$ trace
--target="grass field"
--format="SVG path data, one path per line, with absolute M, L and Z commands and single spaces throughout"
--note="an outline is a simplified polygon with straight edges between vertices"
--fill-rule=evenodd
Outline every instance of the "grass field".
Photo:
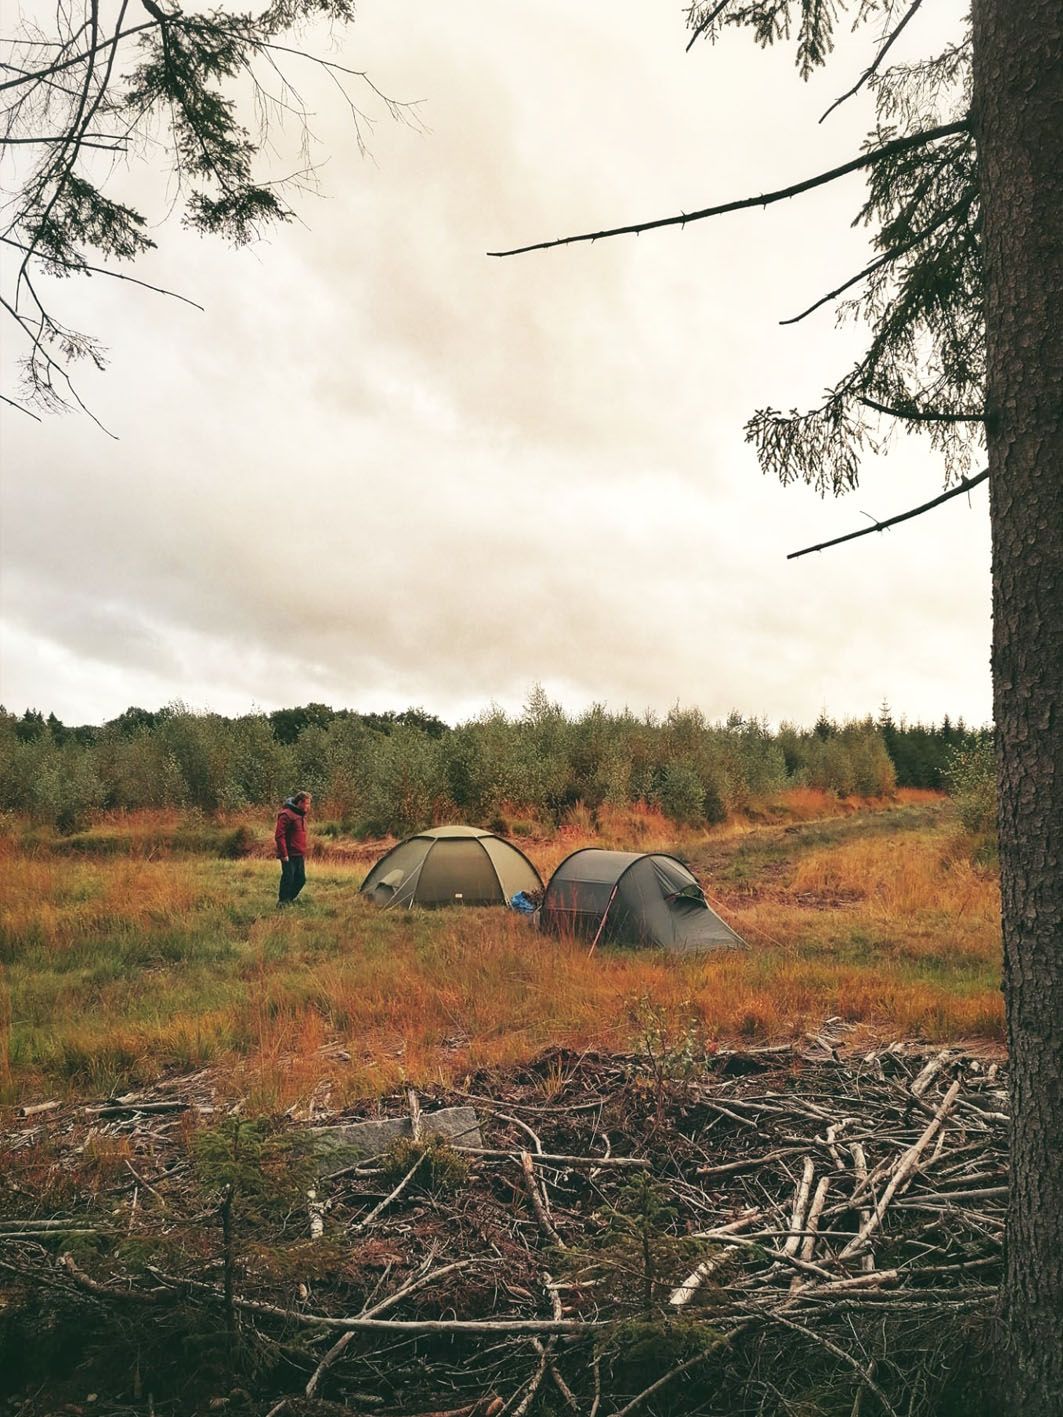
M 993 871 L 972 863 L 946 800 L 912 792 L 874 810 L 845 809 L 818 794 L 791 793 L 760 820 L 684 835 L 653 814 L 593 821 L 580 815 L 551 839 L 524 836 L 520 843 L 544 873 L 572 848 L 590 842 L 673 850 L 690 864 L 718 909 L 749 943 L 749 953 L 679 961 L 645 953 L 602 951 L 589 960 L 584 946 L 540 936 L 513 914 L 497 910 L 381 912 L 356 895 L 368 863 L 383 846 L 318 836 L 304 906 L 280 914 L 274 908 L 276 864 L 268 858 L 268 824 L 187 822 L 157 815 L 106 822 L 76 838 L 51 839 L 13 825 L 1 844 L 6 887 L 0 915 L 0 1102 L 75 1094 L 105 1094 L 166 1073 L 218 1065 L 223 1090 L 270 1111 L 327 1093 L 332 1105 L 410 1081 L 454 1080 L 477 1066 L 521 1061 L 553 1043 L 573 1048 L 626 1048 L 652 1033 L 678 1038 L 692 1029 L 710 1040 L 784 1038 L 835 1014 L 876 1034 L 932 1040 L 1000 1040 L 998 889 Z

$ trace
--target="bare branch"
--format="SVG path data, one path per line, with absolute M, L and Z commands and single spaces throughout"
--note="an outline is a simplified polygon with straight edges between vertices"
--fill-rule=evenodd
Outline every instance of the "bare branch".
M 65 138 L 60 135 L 50 135 L 41 137 L 0 137 L 0 145 L 6 146 L 25 145 L 46 146 L 64 142 Z M 126 147 L 116 145 L 127 141 L 122 138 L 116 138 L 114 142 L 96 142 L 83 137 L 80 146 L 105 151 L 126 152 Z
M 38 253 L 34 253 L 37 259 L 47 264 L 62 266 L 78 272 L 85 272 L 104 275 L 110 278 L 134 284 L 154 292 L 183 302 L 202 312 L 206 309 L 197 302 L 184 295 L 117 271 L 84 263 L 68 261 L 53 255 L 42 256 Z M 30 248 L 10 237 L 4 236 L 0 238 L 0 244 L 8 245 L 23 251 L 29 251 Z
M 963 478 L 957 485 L 922 505 L 886 520 L 819 544 L 789 554 L 786 559 L 789 560 L 826 549 L 875 532 L 879 532 L 920 515 L 971 489 L 989 477 L 989 470 L 986 469 L 972 478 Z
M 56 73 L 74 66 L 104 50 L 115 47 L 125 38 L 159 26 L 157 21 L 150 21 L 118 31 L 110 38 L 93 45 L 88 49 L 64 60 L 52 63 L 40 70 L 22 74 L 19 78 L 0 82 L 0 92 L 36 80 L 46 80 Z
M 234 1308 L 304 1326 L 347 1332 L 362 1332 L 403 1335 L 438 1334 L 502 1336 L 512 1334 L 520 1336 L 553 1334 L 583 1336 L 598 1333 L 611 1326 L 606 1320 L 505 1318 L 488 1320 L 396 1320 L 358 1316 L 346 1318 L 300 1311 L 233 1295 Z M 205 1282 L 168 1274 L 149 1266 L 149 1272 L 170 1285 L 204 1294 L 216 1301 L 224 1299 L 223 1291 Z
M 952 423 L 985 422 L 984 414 L 975 412 L 967 413 L 956 413 L 940 411 L 924 411 L 891 407 L 866 397 L 860 397 L 859 402 L 877 412 L 911 422 L 929 422 Z
M 689 223 L 739 210 L 766 206 L 796 196 L 873 165 L 883 159 L 944 138 L 969 131 L 969 122 L 965 119 L 894 139 L 835 168 L 783 189 L 669 217 L 534 243 L 516 248 L 487 252 L 491 257 L 506 257 L 555 247 L 599 240 L 673 226 L 685 227 Z
M 41 417 L 23 404 L 5 395 L 0 394 L 0 401 L 14 408 L 30 417 L 36 421 L 42 422 Z
M 374 1318 L 397 1304 L 404 1298 L 428 1285 L 444 1275 L 467 1268 L 476 1264 L 491 1263 L 491 1261 L 468 1258 L 429 1271 L 408 1282 L 399 1289 L 376 1304 L 362 1311 L 361 1318 Z M 324 1375 L 352 1343 L 356 1335 L 353 1331 L 348 1331 L 339 1338 L 320 1360 L 306 1386 L 305 1395 L 309 1398 L 314 1397 Z
M 849 98 L 855 95 L 876 72 L 886 55 L 920 7 L 924 0 L 914 0 L 909 8 L 890 34 L 869 66 L 851 88 L 834 102 L 823 114 L 818 121 L 822 124 L 829 115 Z

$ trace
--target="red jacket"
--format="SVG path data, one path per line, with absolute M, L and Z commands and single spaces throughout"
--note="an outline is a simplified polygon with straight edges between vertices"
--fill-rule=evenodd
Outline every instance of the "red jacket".
M 291 856 L 305 857 L 307 850 L 307 831 L 305 811 L 295 806 L 293 799 L 288 799 L 278 815 L 275 832 L 277 856 L 282 860 Z

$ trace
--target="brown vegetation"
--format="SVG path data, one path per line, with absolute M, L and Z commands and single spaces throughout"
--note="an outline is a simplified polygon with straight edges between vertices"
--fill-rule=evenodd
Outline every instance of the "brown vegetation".
M 327 1092 L 335 1101 L 374 1094 L 400 1081 L 453 1080 L 478 1067 L 520 1063 L 552 1044 L 575 1049 L 628 1047 L 652 1014 L 673 1026 L 692 1021 L 708 1040 L 788 1038 L 834 1014 L 875 1034 L 945 1041 L 1000 1038 L 998 900 L 993 871 L 973 865 L 944 802 L 928 793 L 875 810 L 839 814 L 837 800 L 803 789 L 776 799 L 768 822 L 735 821 L 717 829 L 682 833 L 655 812 L 575 814 L 553 839 L 518 838 L 545 873 L 571 849 L 589 842 L 674 850 L 689 862 L 719 910 L 750 944 L 749 953 L 680 961 L 628 951 L 601 952 L 593 959 L 575 942 L 546 939 L 507 911 L 380 912 L 356 895 L 366 863 L 350 859 L 361 844 L 318 836 L 305 908 L 279 915 L 273 908 L 274 866 L 260 854 L 269 823 L 236 820 L 217 825 L 155 814 L 105 821 L 79 839 L 8 836 L 4 846 L 7 889 L 0 915 L 0 1085 L 8 1101 L 119 1089 L 178 1070 L 218 1064 L 231 1095 L 249 1095 L 269 1111 Z M 196 833 L 215 833 L 215 856 L 190 853 Z M 236 834 L 248 855 L 227 859 Z

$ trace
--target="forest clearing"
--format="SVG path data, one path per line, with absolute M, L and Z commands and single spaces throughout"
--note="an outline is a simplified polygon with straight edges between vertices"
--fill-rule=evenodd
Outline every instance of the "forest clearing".
M 313 835 L 306 906 L 278 912 L 269 835 L 262 821 L 129 813 L 65 838 L 29 827 L 3 842 L 10 891 L 2 913 L 5 1006 L 0 1338 L 10 1356 L 5 1391 L 19 1414 L 225 1411 L 311 1417 L 350 1412 L 499 1417 L 502 1412 L 753 1413 L 779 1398 L 805 1413 L 968 1411 L 981 1373 L 976 1358 L 999 1274 L 1006 1127 L 995 869 L 974 859 L 949 798 L 921 790 L 858 804 L 795 788 L 747 819 L 685 832 L 656 812 L 576 813 L 551 838 L 520 838 L 544 874 L 577 845 L 623 840 L 681 855 L 750 948 L 685 958 L 548 937 L 506 909 L 382 910 L 356 892 L 369 864 L 389 843 Z M 380 1141 L 355 1140 L 371 1118 Z
M 771 820 L 687 831 L 649 810 L 591 814 L 577 810 L 550 839 L 515 838 L 544 874 L 576 847 L 592 843 L 672 851 L 693 869 L 713 905 L 750 945 L 748 952 L 678 960 L 630 950 L 607 950 L 589 958 L 585 944 L 542 936 L 511 911 L 380 911 L 356 893 L 371 863 L 389 844 L 313 834 L 306 905 L 278 916 L 273 904 L 276 869 L 266 822 L 246 816 L 216 823 L 171 813 L 134 813 L 69 837 L 11 831 L 2 843 L 9 886 L 0 917 L 5 982 L 0 1097 L 10 1104 L 59 1096 L 115 1094 L 174 1072 L 213 1066 L 228 1097 L 248 1097 L 253 1110 L 282 1111 L 325 1089 L 335 1107 L 403 1083 L 448 1083 L 479 1067 L 523 1063 L 548 1048 L 631 1049 L 648 1030 L 693 1031 L 710 1047 L 739 1040 L 787 1041 L 832 1015 L 858 1025 L 871 1038 L 1000 1042 L 998 889 L 993 869 L 976 861 L 946 797 L 903 789 L 894 801 L 863 808 L 802 788 L 777 797 Z

